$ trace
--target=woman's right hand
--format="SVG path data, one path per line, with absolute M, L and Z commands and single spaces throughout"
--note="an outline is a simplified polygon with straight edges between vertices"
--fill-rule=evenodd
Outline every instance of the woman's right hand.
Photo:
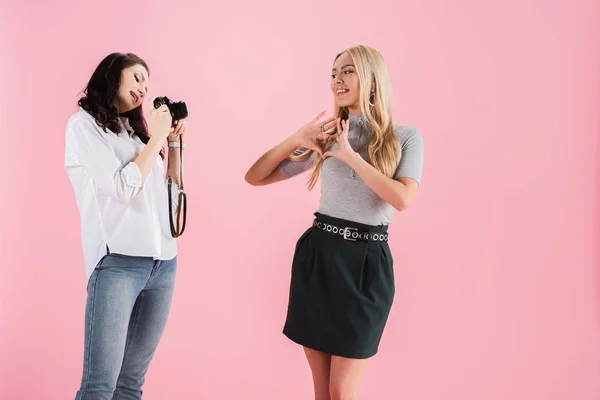
M 335 135 L 331 135 L 326 133 L 336 126 L 336 118 L 332 117 L 321 120 L 321 118 L 325 115 L 326 111 L 321 111 L 316 117 L 293 134 L 294 141 L 298 148 L 305 148 L 313 150 L 322 155 L 323 153 L 321 148 L 318 144 L 318 141 L 331 141 L 335 139 Z
M 151 134 L 160 138 L 164 138 L 166 140 L 170 132 L 172 124 L 172 117 L 168 108 L 166 105 L 163 105 L 157 109 L 154 108 L 154 97 L 150 102 L 149 106 L 150 108 L 148 115 L 147 123 Z

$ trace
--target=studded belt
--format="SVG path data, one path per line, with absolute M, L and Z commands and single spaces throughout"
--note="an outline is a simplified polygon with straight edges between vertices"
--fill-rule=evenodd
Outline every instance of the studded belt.
M 369 241 L 388 242 L 388 232 L 374 233 L 366 231 L 359 231 L 358 228 L 350 227 L 341 227 L 323 222 L 316 219 L 313 222 L 313 227 L 329 233 L 340 235 L 343 239 L 351 241 Z

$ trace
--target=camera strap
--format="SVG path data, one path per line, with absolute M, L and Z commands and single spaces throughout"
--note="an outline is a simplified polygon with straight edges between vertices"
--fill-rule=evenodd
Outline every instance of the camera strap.
M 187 199 L 184 191 L 183 168 L 183 144 L 181 134 L 179 138 L 180 144 L 179 148 L 180 158 L 180 167 L 179 176 L 180 180 L 179 185 L 180 190 L 178 200 L 177 209 L 175 215 L 173 212 L 172 189 L 172 183 L 170 157 L 168 157 L 167 165 L 168 187 L 169 218 L 171 233 L 174 238 L 181 236 L 185 230 L 186 222 Z M 176 222 L 172 221 L 174 216 L 176 217 Z

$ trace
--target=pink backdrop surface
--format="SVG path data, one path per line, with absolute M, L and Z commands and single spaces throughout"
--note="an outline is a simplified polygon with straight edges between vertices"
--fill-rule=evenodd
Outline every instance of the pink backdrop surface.
M 600 2 L 592 0 L 560 1 L 510 0 L 501 2 L 417 0 L 354 2 L 157 2 L 2 1 L 0 20 L 0 138 L 2 181 L 0 240 L 0 399 L 67 399 L 75 396 L 82 365 L 85 282 L 76 201 L 63 168 L 64 130 L 79 94 L 98 62 L 111 51 L 134 52 L 150 63 L 150 92 L 186 101 L 190 110 L 185 176 L 189 201 L 188 229 L 180 241 L 178 281 L 168 326 L 147 377 L 144 399 L 310 399 L 313 392 L 310 373 L 300 348 L 280 334 L 286 311 L 291 259 L 295 241 L 312 219 L 320 190 L 308 193 L 301 178 L 266 188 L 245 185 L 243 174 L 256 157 L 324 109 L 332 110 L 328 76 L 335 53 L 356 42 L 371 44 L 384 53 L 395 90 L 394 117 L 398 123 L 419 127 L 426 141 L 426 160 L 422 186 L 413 207 L 394 216 L 390 244 L 395 257 L 397 296 L 378 354 L 368 364 L 362 391 L 364 399 L 475 400 L 591 400 L 600 398 L 600 250 L 600 179 L 598 159 L 600 155 Z

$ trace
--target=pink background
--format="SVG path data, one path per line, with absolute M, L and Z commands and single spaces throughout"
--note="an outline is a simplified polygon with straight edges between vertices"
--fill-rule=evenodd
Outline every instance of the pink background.
M 34 2 L 2 0 L 0 19 L 0 137 L 2 182 L 0 239 L 0 399 L 73 399 L 81 375 L 85 282 L 75 198 L 62 166 L 65 123 L 95 65 L 111 51 L 133 51 L 151 66 L 151 92 L 187 101 L 191 113 L 185 174 L 190 205 L 188 230 L 180 241 L 178 281 L 170 321 L 146 380 L 145 399 L 310 399 L 313 387 L 302 350 L 280 334 L 285 315 L 292 253 L 295 241 L 311 220 L 319 192 L 306 193 L 302 178 L 267 188 L 252 188 L 243 182 L 244 173 L 257 156 L 324 109 L 332 110 L 328 73 L 335 53 L 356 41 L 371 44 L 384 53 L 395 90 L 395 121 L 419 127 L 426 141 L 426 163 L 422 187 L 412 208 L 394 216 L 391 245 L 396 261 L 397 296 L 378 355 L 368 365 L 362 391 L 364 399 L 473 400 L 591 400 L 600 398 L 599 171 L 600 140 L 600 3 L 596 0 L 563 1 L 511 0 L 501 2 L 457 1 L 284 2 L 272 1 L 197 4 L 158 2 Z

